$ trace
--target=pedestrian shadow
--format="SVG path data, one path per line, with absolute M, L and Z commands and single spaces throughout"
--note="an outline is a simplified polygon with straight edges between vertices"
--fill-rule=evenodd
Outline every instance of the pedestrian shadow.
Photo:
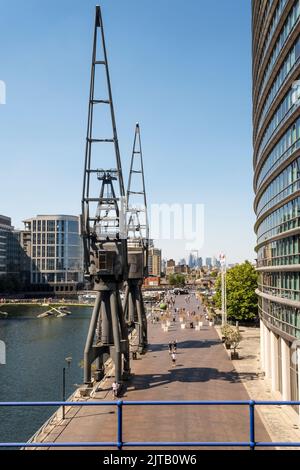
M 151 389 L 167 385 L 174 382 L 185 383 L 203 383 L 213 381 L 224 381 L 232 384 L 241 383 L 245 381 L 251 381 L 259 379 L 257 373 L 238 373 L 234 370 L 228 371 L 221 371 L 215 368 L 202 367 L 196 368 L 182 368 L 180 369 L 172 368 L 170 364 L 170 369 L 167 373 L 161 374 L 143 374 L 134 376 L 127 385 L 135 389 L 129 391 L 132 391 Z M 126 386 L 123 393 L 127 393 L 127 386 Z
M 218 339 L 214 340 L 191 340 L 187 341 L 177 342 L 177 352 L 180 352 L 180 350 L 187 349 L 193 349 L 193 348 L 197 349 L 213 347 L 213 346 L 221 344 L 221 341 Z M 168 350 L 168 344 L 154 344 L 147 348 L 147 352 L 156 352 L 161 351 Z

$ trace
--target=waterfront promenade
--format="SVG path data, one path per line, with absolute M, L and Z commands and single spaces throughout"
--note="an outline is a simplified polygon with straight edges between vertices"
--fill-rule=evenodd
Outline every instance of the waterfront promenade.
M 160 324 L 149 324 L 149 348 L 147 354 L 132 363 L 132 376 L 121 398 L 127 401 L 144 400 L 250 400 L 240 377 L 235 370 L 215 329 L 206 322 L 200 332 L 190 328 L 181 329 L 177 316 L 175 325 L 171 326 L 168 332 L 163 331 Z M 132 442 L 148 441 L 249 441 L 249 412 L 247 406 L 211 406 L 199 407 L 193 406 L 181 407 L 177 406 L 159 407 L 152 406 L 142 407 L 131 406 L 123 408 L 123 440 Z M 67 412 L 65 420 L 60 422 L 43 440 L 51 442 L 115 441 L 117 425 L 116 407 L 99 407 L 73 408 Z M 111 385 L 113 378 L 109 378 L 102 384 L 102 388 L 92 399 L 105 401 L 112 400 Z M 256 415 L 256 440 L 271 441 L 258 415 Z M 176 368 L 172 366 L 168 350 L 168 342 L 176 339 L 178 344 Z M 184 296 L 177 296 L 176 307 L 184 306 L 191 311 L 197 309 L 197 301 L 193 295 L 190 304 L 185 304 Z

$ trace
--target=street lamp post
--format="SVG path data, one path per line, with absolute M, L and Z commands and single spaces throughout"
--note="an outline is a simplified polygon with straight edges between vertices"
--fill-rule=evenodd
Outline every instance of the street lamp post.
M 66 367 L 63 367 L 63 375 L 62 379 L 63 389 L 63 402 L 67 401 L 66 400 Z M 64 359 L 67 363 L 69 369 L 72 359 L 72 357 L 68 357 Z M 65 417 L 65 407 L 63 404 L 62 411 L 62 418 L 64 421 Z
M 222 326 L 226 325 L 227 323 L 227 303 L 226 282 L 226 256 L 223 254 L 220 255 L 221 273 L 221 289 L 222 309 Z

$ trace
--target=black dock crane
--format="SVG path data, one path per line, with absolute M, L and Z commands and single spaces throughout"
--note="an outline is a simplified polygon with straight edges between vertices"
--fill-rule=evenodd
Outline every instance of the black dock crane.
M 144 173 L 140 128 L 138 122 L 136 125 L 130 169 L 126 200 L 128 265 L 129 269 L 125 292 L 124 305 L 125 318 L 129 329 L 135 328 L 137 332 L 138 342 L 138 352 L 143 353 L 147 345 L 147 321 L 145 308 L 142 293 L 142 286 L 144 278 L 148 276 L 148 258 L 149 236 L 149 228 L 147 210 L 147 204 Z
M 100 6 L 96 6 L 90 88 L 82 202 L 81 229 L 83 238 L 85 274 L 96 294 L 96 299 L 91 319 L 84 352 L 84 382 L 90 385 L 92 376 L 91 371 L 92 363 L 96 361 L 96 379 L 100 380 L 104 374 L 104 361 L 111 356 L 115 366 L 115 382 L 120 383 L 130 375 L 128 332 L 120 296 L 120 290 L 128 275 L 127 248 L 126 212 L 125 194 L 112 94 L 102 17 Z M 96 123 L 96 117 L 100 110 L 108 113 L 108 119 L 102 123 L 102 127 Z M 94 91 L 100 89 L 99 78 L 106 86 L 105 97 L 101 98 Z M 109 159 L 115 167 L 99 168 L 99 163 L 105 160 Z M 108 138 L 104 138 L 99 132 L 109 132 Z

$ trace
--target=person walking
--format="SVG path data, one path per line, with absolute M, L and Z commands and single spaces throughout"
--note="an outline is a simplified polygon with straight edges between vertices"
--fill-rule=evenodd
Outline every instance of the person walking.
M 119 384 L 118 383 L 114 381 L 112 384 L 112 390 L 113 396 L 114 398 L 118 397 Z
M 171 356 L 173 368 L 174 367 L 176 366 L 176 353 L 173 351 Z
M 172 351 L 175 352 L 177 351 L 177 342 L 175 339 L 172 344 Z
M 168 346 L 169 350 L 169 354 L 171 354 L 173 349 L 173 343 L 171 342 L 169 342 Z

